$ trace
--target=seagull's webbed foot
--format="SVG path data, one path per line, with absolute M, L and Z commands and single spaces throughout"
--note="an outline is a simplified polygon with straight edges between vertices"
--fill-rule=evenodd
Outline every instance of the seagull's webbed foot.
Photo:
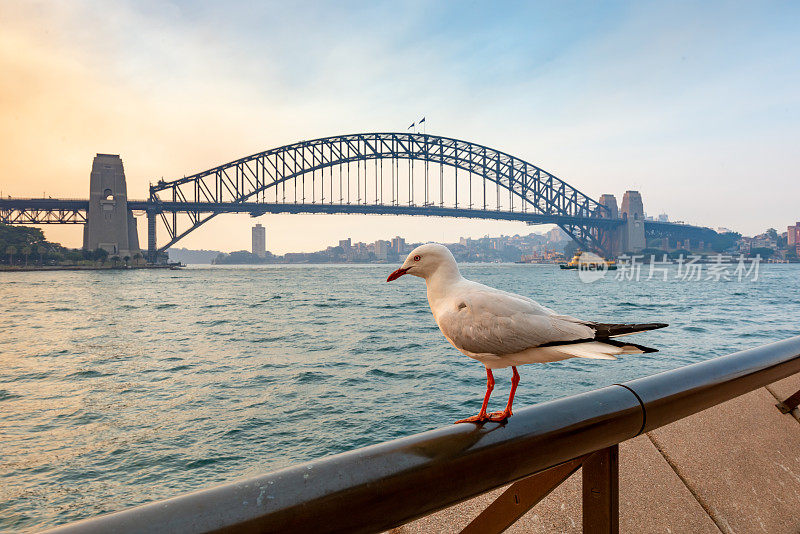
M 489 421 L 489 416 L 490 417 L 487 413 L 483 412 L 473 416 L 463 419 L 457 421 L 453 424 L 466 423 L 481 423 Z
M 509 409 L 499 412 L 494 412 L 487 415 L 487 421 L 494 422 L 503 422 L 507 420 L 512 414 L 511 410 L 507 410 Z

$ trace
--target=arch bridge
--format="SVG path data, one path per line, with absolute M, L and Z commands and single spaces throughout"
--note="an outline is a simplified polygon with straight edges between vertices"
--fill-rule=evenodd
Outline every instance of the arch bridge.
M 644 221 L 640 198 L 632 213 L 636 221 L 628 220 L 624 201 L 622 218 L 617 214 L 616 201 L 600 203 L 540 167 L 512 155 L 474 142 L 429 134 L 388 132 L 341 135 L 298 142 L 260 152 L 183 178 L 151 184 L 147 201 L 126 200 L 126 209 L 146 212 L 148 224 L 148 248 L 150 259 L 221 213 L 248 213 L 255 217 L 267 213 L 348 213 L 432 216 L 520 221 L 530 224 L 555 223 L 583 247 L 608 255 L 634 249 L 630 236 L 639 232 L 642 244 L 646 236 L 695 240 L 714 233 L 710 229 L 678 224 Z M 49 199 L 0 199 L 0 220 L 34 224 L 86 222 L 89 201 Z M 159 218 L 169 238 L 159 247 L 155 234 Z
M 621 224 L 613 218 L 607 208 L 552 174 L 520 158 L 479 144 L 442 136 L 412 133 L 363 133 L 328 137 L 290 144 L 245 157 L 193 175 L 169 182 L 161 181 L 151 186 L 148 210 L 149 250 L 165 250 L 189 233 L 220 213 L 247 212 L 255 216 L 266 213 L 359 213 L 477 218 L 558 224 L 573 238 L 588 248 L 604 249 L 601 232 Z M 170 239 L 160 248 L 155 243 L 155 214 L 160 216 Z

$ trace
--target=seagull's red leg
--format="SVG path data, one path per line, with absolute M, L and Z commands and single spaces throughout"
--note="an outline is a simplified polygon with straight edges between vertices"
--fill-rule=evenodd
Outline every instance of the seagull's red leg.
M 494 378 L 491 369 L 486 368 L 487 376 L 487 388 L 481 409 L 478 415 L 456 421 L 456 424 L 468 422 L 483 422 L 488 420 L 487 408 L 490 396 L 495 384 Z
M 512 384 L 507 405 L 503 412 L 496 412 L 489 415 L 488 420 L 497 422 L 505 420 L 512 415 L 512 406 L 517 386 L 520 380 L 520 376 L 515 366 L 512 366 L 513 373 L 512 378 Z

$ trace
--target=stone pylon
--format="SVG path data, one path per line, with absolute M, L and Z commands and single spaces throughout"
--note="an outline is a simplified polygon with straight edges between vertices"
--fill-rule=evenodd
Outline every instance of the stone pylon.
M 613 257 L 621 252 L 619 248 L 621 246 L 616 238 L 614 230 L 604 229 L 599 231 L 599 238 L 601 245 L 608 255 Z M 616 219 L 620 217 L 616 197 L 612 194 L 603 194 L 599 200 L 599 204 L 605 206 L 609 211 L 599 211 L 600 216 L 604 218 Z
M 625 192 L 620 210 L 620 214 L 626 222 L 619 228 L 620 232 L 620 250 L 627 252 L 638 252 L 647 247 L 644 226 L 644 212 L 642 198 L 639 192 L 630 190 Z
M 121 258 L 128 256 L 132 258 L 136 253 L 140 253 L 136 223 L 135 219 L 127 204 L 127 190 L 123 164 L 119 155 L 97 154 L 93 161 L 90 179 L 89 209 L 85 226 L 83 248 L 90 250 L 101 248 Z

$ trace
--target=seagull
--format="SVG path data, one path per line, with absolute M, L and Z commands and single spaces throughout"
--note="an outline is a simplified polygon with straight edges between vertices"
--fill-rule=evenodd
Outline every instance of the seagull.
M 601 360 L 615 360 L 617 355 L 650 353 L 658 350 L 640 345 L 618 341 L 615 337 L 666 327 L 665 323 L 627 324 L 612 324 L 587 321 L 560 314 L 527 297 L 489 287 L 463 278 L 450 249 L 436 243 L 427 243 L 412 250 L 401 267 L 388 276 L 387 283 L 407 274 L 422 278 L 426 281 L 428 302 L 436 322 L 446 339 L 462 353 L 483 363 L 487 374 L 486 393 L 479 413 L 455 423 L 503 422 L 511 416 L 514 397 L 520 378 L 517 365 L 552 362 L 576 357 Z M 487 413 L 488 402 L 495 383 L 492 370 L 511 366 L 513 372 L 509 397 L 503 412 Z

